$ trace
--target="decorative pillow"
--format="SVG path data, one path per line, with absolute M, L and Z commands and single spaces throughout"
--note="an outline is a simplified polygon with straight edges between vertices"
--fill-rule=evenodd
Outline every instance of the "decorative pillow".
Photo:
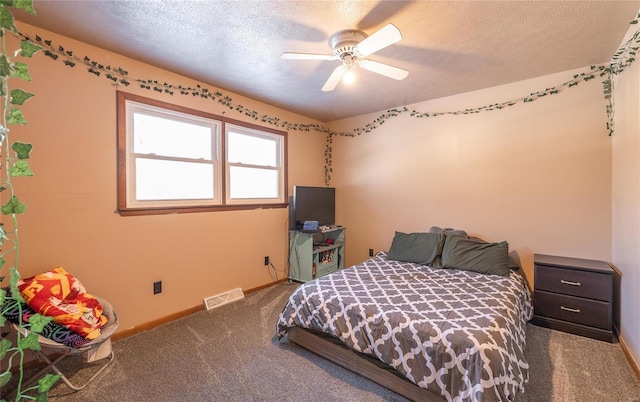
M 393 260 L 429 265 L 441 254 L 444 243 L 445 234 L 437 233 L 412 233 L 408 234 L 396 231 L 389 251 L 386 258 Z
M 489 243 L 472 239 L 465 238 L 461 236 L 448 236 L 443 247 L 442 258 L 442 264 L 444 268 L 453 268 L 487 274 L 500 275 L 505 276 L 509 275 L 509 267 L 508 244 L 506 241 L 495 243 Z

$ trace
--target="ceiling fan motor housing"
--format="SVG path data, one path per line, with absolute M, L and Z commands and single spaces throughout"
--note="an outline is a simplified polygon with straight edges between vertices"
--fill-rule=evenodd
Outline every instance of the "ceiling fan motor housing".
M 346 56 L 352 56 L 359 57 L 355 48 L 361 41 L 365 39 L 368 35 L 362 31 L 358 30 L 344 30 L 335 33 L 329 38 L 328 42 L 333 51 L 334 55 L 344 60 Z

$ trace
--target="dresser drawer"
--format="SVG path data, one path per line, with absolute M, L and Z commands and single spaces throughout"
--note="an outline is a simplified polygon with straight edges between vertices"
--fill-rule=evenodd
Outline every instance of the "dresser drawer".
M 598 300 L 608 302 L 612 302 L 612 285 L 613 277 L 609 274 L 590 271 L 585 271 L 541 265 L 535 265 L 535 289 Z
M 534 307 L 536 315 L 548 317 L 607 330 L 611 330 L 612 325 L 611 304 L 607 302 L 586 299 L 570 296 L 551 293 L 536 290 L 534 297 Z

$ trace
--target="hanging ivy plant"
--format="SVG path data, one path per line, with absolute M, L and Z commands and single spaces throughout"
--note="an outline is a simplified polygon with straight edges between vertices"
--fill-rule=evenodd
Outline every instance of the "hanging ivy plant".
M 19 258 L 18 216 L 26 211 L 26 206 L 19 198 L 14 189 L 12 180 L 33 175 L 29 162 L 32 144 L 18 142 L 12 142 L 10 138 L 10 127 L 18 125 L 26 125 L 27 121 L 20 107 L 35 95 L 18 88 L 10 88 L 14 80 L 31 81 L 28 66 L 22 59 L 31 57 L 42 48 L 25 39 L 20 42 L 20 48 L 10 53 L 7 48 L 7 35 L 10 34 L 22 39 L 14 22 L 14 17 L 10 8 L 16 8 L 35 14 L 31 0 L 1 0 L 0 5 L 0 34 L 1 44 L 0 67 L 0 96 L 2 100 L 2 120 L 0 124 L 0 138 L 1 168 L 5 170 L 1 180 L 0 189 L 7 200 L 0 208 L 3 217 L 9 219 L 9 225 L 4 218 L 0 224 L 0 281 L 4 282 L 8 271 L 8 288 L 0 288 L 0 327 L 7 328 L 4 313 L 12 306 L 19 306 L 19 319 L 15 346 L 7 337 L 8 333 L 3 333 L 0 342 L 0 359 L 7 362 L 5 371 L 0 373 L 0 387 L 6 386 L 14 375 L 11 370 L 17 358 L 18 378 L 13 380 L 16 384 L 15 401 L 26 399 L 46 402 L 48 392 L 61 376 L 48 374 L 39 380 L 37 384 L 29 387 L 24 383 L 24 359 L 26 350 L 40 350 L 38 335 L 52 318 L 37 314 L 31 317 L 28 322 L 23 321 L 21 307 L 24 301 L 17 286 L 20 276 L 18 268 Z M 29 330 L 25 337 L 25 329 Z

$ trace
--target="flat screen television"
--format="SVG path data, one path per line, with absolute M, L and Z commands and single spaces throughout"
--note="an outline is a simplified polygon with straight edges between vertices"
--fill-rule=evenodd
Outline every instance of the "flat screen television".
M 293 186 L 293 192 L 292 215 L 295 226 L 291 225 L 294 229 L 300 229 L 305 221 L 318 221 L 319 226 L 335 226 L 335 188 L 327 187 Z

